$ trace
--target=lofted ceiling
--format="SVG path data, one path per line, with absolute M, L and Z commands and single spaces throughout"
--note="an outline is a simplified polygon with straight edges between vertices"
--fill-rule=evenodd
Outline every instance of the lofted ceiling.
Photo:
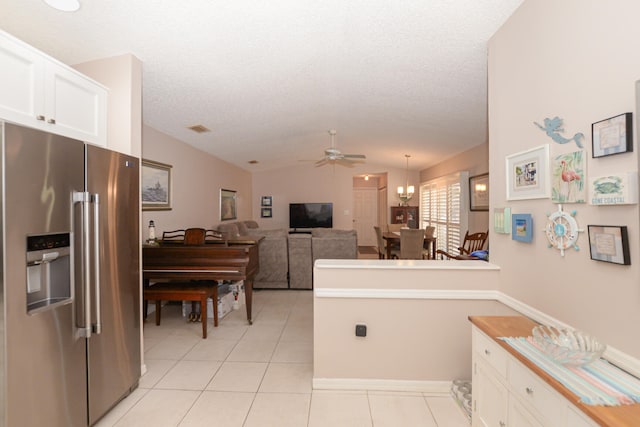
M 80 10 L 74 13 L 58 12 L 39 0 L 1 0 L 0 5 L 0 28 L 66 63 L 75 64 L 132 52 L 143 62 L 143 117 L 145 124 L 247 170 L 261 171 L 301 164 L 301 159 L 320 159 L 330 143 L 328 129 L 337 129 L 336 146 L 344 153 L 363 153 L 371 165 L 405 168 L 405 152 L 411 155 L 410 169 L 420 170 L 487 140 L 487 42 L 523 0 L 317 0 L 233 1 L 199 0 L 170 1 L 154 0 L 80 0 Z M 186 127 L 201 124 L 212 131 L 198 135 Z

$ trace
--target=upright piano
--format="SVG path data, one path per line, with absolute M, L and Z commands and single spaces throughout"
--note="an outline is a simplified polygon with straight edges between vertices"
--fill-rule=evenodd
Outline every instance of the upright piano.
M 245 287 L 245 298 L 248 323 L 252 325 L 252 292 L 253 280 L 259 269 L 258 252 L 259 237 L 255 240 L 227 240 L 203 245 L 193 246 L 175 244 L 143 245 L 143 276 L 144 286 L 148 286 L 153 281 L 184 280 L 243 280 Z

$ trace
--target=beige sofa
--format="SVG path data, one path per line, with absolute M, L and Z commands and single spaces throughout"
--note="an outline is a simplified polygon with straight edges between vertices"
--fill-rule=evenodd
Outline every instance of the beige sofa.
M 312 289 L 313 285 L 312 279 L 313 263 L 318 259 L 357 259 L 357 235 L 355 230 L 341 230 L 318 228 L 312 229 L 310 234 L 289 234 L 287 229 L 266 230 L 258 228 L 256 221 L 239 221 L 230 223 L 222 223 L 216 228 L 227 238 L 231 238 L 243 236 L 263 236 L 259 249 L 259 272 L 254 280 L 254 289 L 273 289 L 282 288 L 303 289 Z

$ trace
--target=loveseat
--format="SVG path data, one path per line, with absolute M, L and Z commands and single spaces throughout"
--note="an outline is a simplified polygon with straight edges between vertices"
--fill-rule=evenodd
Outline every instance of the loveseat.
M 355 230 L 342 230 L 318 228 L 312 229 L 310 233 L 289 234 L 288 230 L 284 229 L 267 230 L 258 228 L 256 221 L 239 221 L 230 223 L 221 223 L 217 228 L 225 238 L 235 238 L 245 236 L 261 236 L 265 238 L 260 241 L 259 254 L 259 271 L 254 280 L 254 288 L 259 289 L 289 288 L 300 289 L 312 289 L 312 281 L 313 263 L 318 259 L 357 259 L 357 235 Z

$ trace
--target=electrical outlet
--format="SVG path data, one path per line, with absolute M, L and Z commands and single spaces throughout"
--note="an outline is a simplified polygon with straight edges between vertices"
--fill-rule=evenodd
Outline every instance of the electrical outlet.
M 363 324 L 357 324 L 355 328 L 355 335 L 358 337 L 366 337 L 367 331 L 367 326 Z

